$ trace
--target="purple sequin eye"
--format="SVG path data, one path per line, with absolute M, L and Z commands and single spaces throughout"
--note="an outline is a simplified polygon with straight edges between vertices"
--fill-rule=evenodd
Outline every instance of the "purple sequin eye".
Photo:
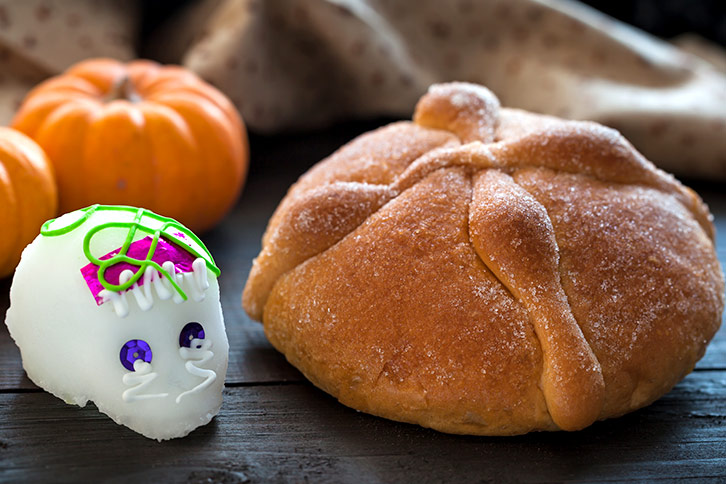
M 180 347 L 185 347 L 189 348 L 193 339 L 205 339 L 205 333 L 202 325 L 197 322 L 190 322 L 184 326 L 180 333 L 179 339 L 179 343 Z M 199 344 L 197 347 L 198 348 L 202 347 Z
M 152 352 L 150 346 L 145 341 L 138 339 L 130 340 L 123 345 L 120 352 L 120 360 L 123 366 L 130 371 L 134 371 L 134 362 L 140 359 L 148 363 L 152 362 Z

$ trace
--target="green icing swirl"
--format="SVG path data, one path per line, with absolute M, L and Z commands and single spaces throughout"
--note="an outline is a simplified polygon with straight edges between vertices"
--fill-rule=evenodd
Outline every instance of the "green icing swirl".
M 201 254 L 191 247 L 181 242 L 177 238 L 167 234 L 166 240 L 173 243 L 198 258 L 203 258 L 208 268 L 218 277 L 221 272 L 207 248 L 195 234 L 176 220 L 158 215 L 146 209 L 127 206 L 113 206 L 96 204 L 80 210 L 84 215 L 69 225 L 55 229 L 49 228 L 56 219 L 52 219 L 44 223 L 40 230 L 41 235 L 48 237 L 60 236 L 71 232 L 81 226 L 97 211 L 106 211 L 132 213 L 136 214 L 132 222 L 108 222 L 91 228 L 85 236 L 83 243 L 83 251 L 88 260 L 92 263 L 99 266 L 98 279 L 105 289 L 115 292 L 125 291 L 133 286 L 142 276 L 145 272 L 147 267 L 152 267 L 166 277 L 178 293 L 184 300 L 188 299 L 186 294 L 176 282 L 174 278 L 156 262 L 152 260 L 160 238 L 169 229 L 176 230 L 193 241 L 205 251 Z M 124 228 L 128 229 L 127 235 L 119 253 L 106 260 L 102 260 L 94 256 L 90 250 L 91 241 L 94 235 L 108 228 Z M 121 262 L 140 267 L 126 283 L 116 285 L 109 283 L 105 278 L 105 272 L 107 268 Z M 127 252 L 138 230 L 139 231 L 152 235 L 152 241 L 145 259 L 139 260 L 126 256 Z M 162 223 L 159 228 L 154 229 L 141 223 L 144 216 Z

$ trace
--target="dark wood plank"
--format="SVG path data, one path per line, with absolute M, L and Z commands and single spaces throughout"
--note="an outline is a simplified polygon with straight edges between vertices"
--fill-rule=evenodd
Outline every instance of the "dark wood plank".
M 250 319 L 241 307 L 241 294 L 254 258 L 259 253 L 262 235 L 270 217 L 289 186 L 298 177 L 296 172 L 285 176 L 260 178 L 248 187 L 239 203 L 234 210 L 220 226 L 203 237 L 222 270 L 219 280 L 223 310 L 230 346 L 230 361 L 226 381 L 233 383 L 301 380 L 302 376 L 266 341 L 261 324 Z
M 722 271 L 726 266 L 726 188 L 721 184 L 709 184 L 701 182 L 695 182 L 691 185 L 701 196 L 708 205 L 714 217 L 714 223 L 716 230 L 716 251 L 722 266 Z M 697 364 L 696 369 L 726 369 L 726 314 L 723 314 L 721 328 L 709 346 L 702 360 Z
M 22 368 L 19 350 L 12 340 L 4 323 L 6 311 L 9 305 L 9 293 L 11 278 L 0 280 L 0 318 L 4 322 L 0 326 L 0 391 L 19 389 L 32 389 L 37 387 L 27 378 Z
M 139 478 L 145 481 L 196 482 L 206 479 L 229 482 L 293 480 L 299 482 L 466 482 L 591 481 L 664 478 L 726 479 L 726 372 L 702 372 L 691 374 L 669 394 L 650 407 L 621 418 L 596 424 L 584 431 L 572 433 L 538 433 L 512 438 L 485 438 L 448 435 L 411 425 L 397 423 L 349 410 L 309 384 L 298 384 L 226 388 L 224 406 L 213 424 L 193 432 L 188 438 L 158 444 L 113 423 L 90 406 L 79 410 L 45 393 L 0 394 L 0 470 L 7 481 L 31 479 L 65 482 L 112 478 L 112 482 L 126 482 Z
M 726 315 L 722 319 L 721 327 L 708 347 L 705 355 L 697 364 L 695 369 L 696 371 L 707 370 L 726 370 L 726 321 Z

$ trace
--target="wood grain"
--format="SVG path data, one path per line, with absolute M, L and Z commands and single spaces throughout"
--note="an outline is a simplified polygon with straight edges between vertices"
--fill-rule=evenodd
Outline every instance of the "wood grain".
M 708 184 L 702 182 L 686 183 L 700 194 L 709 207 L 714 216 L 714 223 L 716 230 L 716 251 L 723 270 L 726 266 L 726 190 L 724 186 Z M 709 346 L 706 353 L 696 366 L 697 370 L 716 369 L 726 371 L 726 313 L 722 317 L 721 327 Z
M 224 406 L 212 423 L 181 439 L 159 444 L 114 423 L 90 405 L 82 409 L 71 406 L 36 388 L 24 375 L 18 352 L 4 325 L 0 325 L 0 482 L 52 481 L 57 482 L 259 482 L 478 482 L 609 481 L 689 478 L 701 482 L 726 480 L 726 327 L 722 327 L 695 371 L 655 404 L 627 416 L 600 423 L 577 433 L 541 433 L 511 438 L 482 438 L 448 435 L 411 425 L 388 421 L 353 411 L 312 386 L 267 343 L 260 325 L 247 317 L 240 305 L 241 292 L 268 219 L 289 186 L 303 171 L 350 138 L 379 124 L 375 122 L 343 125 L 322 134 L 252 138 L 252 173 L 240 203 L 218 228 L 202 236 L 222 268 L 222 303 L 231 347 Z M 726 263 L 726 194 L 718 185 L 696 184 L 716 216 L 719 258 Z M 0 319 L 8 306 L 9 280 L 0 281 Z
M 722 403 L 726 387 L 722 372 L 694 372 L 666 396 L 647 409 L 573 433 L 536 433 L 514 438 L 484 438 L 448 435 L 411 425 L 384 420 L 348 409 L 308 384 L 297 384 L 226 388 L 223 412 L 209 425 L 193 432 L 190 436 L 161 444 L 144 438 L 98 414 L 92 405 L 82 409 L 66 405 L 46 393 L 0 394 L 0 457 L 6 479 L 47 479 L 53 469 L 64 472 L 53 475 L 58 482 L 112 478 L 112 482 L 127 482 L 138 477 L 146 481 L 198 482 L 205 478 L 226 482 L 294 480 L 300 482 L 395 482 L 415 480 L 419 482 L 512 482 L 582 480 L 670 478 L 724 476 L 726 409 Z

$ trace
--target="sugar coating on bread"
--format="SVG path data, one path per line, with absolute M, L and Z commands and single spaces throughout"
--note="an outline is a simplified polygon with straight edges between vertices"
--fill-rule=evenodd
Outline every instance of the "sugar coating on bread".
M 617 132 L 594 123 L 568 121 L 500 107 L 497 99 L 484 87 L 463 83 L 435 84 L 419 102 L 412 122 L 395 123 L 357 138 L 311 169 L 293 186 L 272 217 L 243 293 L 243 305 L 252 318 L 263 321 L 269 341 L 314 383 L 354 409 L 447 432 L 509 436 L 534 430 L 579 430 L 597 420 L 619 415 L 649 404 L 690 372 L 719 326 L 724 302 L 724 279 L 714 250 L 712 217 L 698 195 L 648 162 Z

